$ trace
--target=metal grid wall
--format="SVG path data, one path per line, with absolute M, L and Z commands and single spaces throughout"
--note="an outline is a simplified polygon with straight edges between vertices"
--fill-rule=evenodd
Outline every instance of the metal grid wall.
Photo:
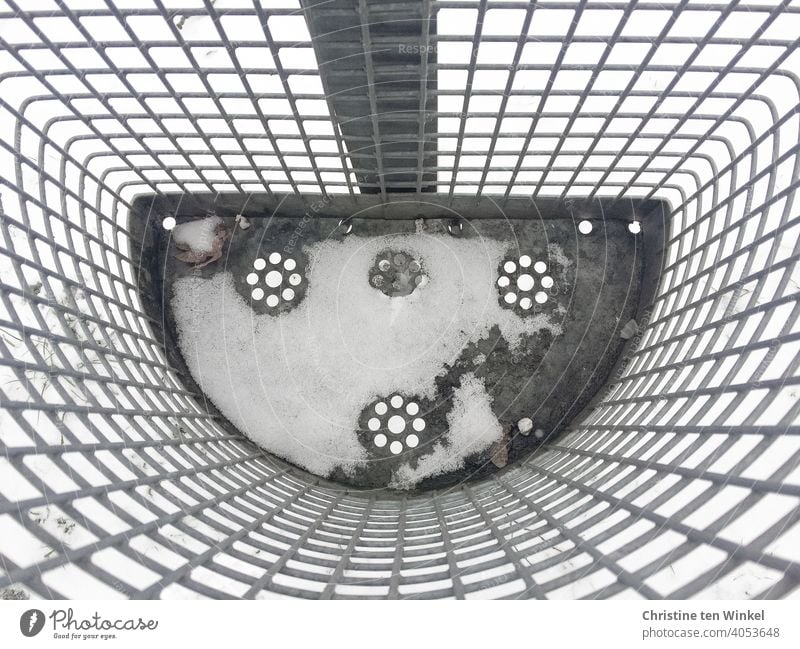
M 281 19 L 299 19 L 296 8 L 272 2 L 160 2 L 25 2 L 25 12 L 8 0 L 0 4 L 0 190 L 3 202 L 0 255 L 0 586 L 19 583 L 33 595 L 60 597 L 274 597 L 580 597 L 797 596 L 800 579 L 800 502 L 798 242 L 800 10 L 798 3 L 434 2 L 439 30 L 427 36 L 436 47 L 438 192 L 626 199 L 653 196 L 672 204 L 665 270 L 647 326 L 623 375 L 581 425 L 519 466 L 473 486 L 415 497 L 341 491 L 282 464 L 223 431 L 167 363 L 136 293 L 138 244 L 126 230 L 130 201 L 141 192 L 214 191 L 319 194 L 360 191 L 330 104 L 314 83 L 319 74 L 307 39 L 282 40 Z M 367 3 L 367 21 L 380 14 L 381 4 Z

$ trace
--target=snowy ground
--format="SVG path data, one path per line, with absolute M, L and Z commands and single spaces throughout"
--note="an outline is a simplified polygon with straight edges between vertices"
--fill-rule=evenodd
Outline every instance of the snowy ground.
M 297 308 L 278 317 L 256 314 L 236 291 L 230 273 L 219 273 L 208 279 L 193 277 L 177 279 L 172 303 L 182 353 L 200 388 L 236 426 L 265 449 L 322 476 L 328 475 L 338 466 L 350 471 L 368 460 L 355 432 L 361 412 L 371 401 L 397 392 L 429 398 L 435 397 L 435 377 L 459 356 L 467 344 L 485 338 L 496 325 L 512 347 L 543 328 L 559 333 L 544 314 L 523 318 L 499 305 L 496 286 L 497 269 L 509 244 L 493 240 L 414 234 L 327 241 L 307 247 L 310 264 L 306 298 Z M 391 486 L 410 488 L 422 478 L 458 468 L 464 457 L 485 449 L 502 434 L 483 383 L 467 374 L 454 395 L 452 410 L 448 415 L 450 446 L 440 443 L 415 468 L 403 465 L 394 475 Z M 429 282 L 404 298 L 388 297 L 368 284 L 368 271 L 378 253 L 388 247 L 410 253 L 421 262 Z

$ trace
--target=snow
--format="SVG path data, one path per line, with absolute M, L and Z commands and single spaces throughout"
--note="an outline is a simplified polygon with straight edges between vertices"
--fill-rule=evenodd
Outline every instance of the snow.
M 497 326 L 513 350 L 528 336 L 547 328 L 556 336 L 561 331 L 544 314 L 523 318 L 499 305 L 495 286 L 496 270 L 509 244 L 492 240 L 411 234 L 318 243 L 305 249 L 310 259 L 306 299 L 296 308 L 277 317 L 256 314 L 235 290 L 232 275 L 220 272 L 211 278 L 187 277 L 176 280 L 173 304 L 180 348 L 194 378 L 220 411 L 242 432 L 269 451 L 319 475 L 328 475 L 339 465 L 349 472 L 369 459 L 356 434 L 360 412 L 372 401 L 397 392 L 431 399 L 436 393 L 435 377 L 458 358 L 465 346 L 488 336 L 492 326 Z M 496 419 L 489 421 L 489 399 L 481 383 L 473 378 L 460 385 L 461 408 L 454 411 L 451 434 L 463 455 L 441 452 L 435 456 L 447 466 L 455 466 L 465 454 L 479 449 L 462 444 L 467 435 L 476 435 L 482 445 L 496 430 Z M 378 253 L 388 248 L 407 252 L 420 260 L 430 281 L 408 296 L 390 298 L 368 284 L 368 271 Z M 412 480 L 444 469 L 432 459 L 421 468 L 404 474 L 397 482 L 411 487 Z M 474 408 L 479 425 L 471 428 L 459 413 Z M 467 409 L 470 398 L 477 401 Z
M 562 248 L 558 244 L 552 243 L 547 245 L 548 258 L 561 267 L 560 278 L 562 282 L 566 281 L 568 273 L 568 268 L 571 266 L 572 262 L 565 254 Z
M 198 253 L 211 253 L 213 249 L 215 237 L 215 230 L 218 225 L 222 224 L 222 218 L 215 216 L 211 216 L 204 218 L 191 221 L 177 225 L 172 231 L 172 235 L 176 244 L 177 244 Z
M 471 373 L 464 376 L 459 387 L 454 391 L 453 406 L 447 416 L 449 427 L 449 435 L 447 440 L 436 444 L 432 453 L 420 459 L 416 468 L 406 464 L 395 473 L 391 486 L 400 489 L 411 488 L 422 479 L 458 469 L 463 466 L 464 458 L 487 448 L 494 442 L 500 440 L 503 434 L 502 427 L 491 409 L 491 398 L 486 391 L 484 382 Z

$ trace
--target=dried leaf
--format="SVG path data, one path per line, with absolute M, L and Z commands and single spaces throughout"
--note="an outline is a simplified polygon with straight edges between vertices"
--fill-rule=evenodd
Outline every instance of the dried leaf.
M 512 428 L 512 425 L 507 424 L 503 426 L 503 437 L 498 441 L 492 444 L 489 450 L 490 458 L 491 462 L 498 468 L 502 468 L 506 466 L 508 462 L 508 446 L 510 439 L 510 432 Z
M 215 230 L 215 235 L 210 252 L 200 251 L 195 251 L 185 246 L 175 245 L 178 249 L 184 251 L 175 255 L 175 258 L 182 262 L 195 264 L 195 268 L 201 268 L 221 258 L 223 245 L 228 235 L 227 231 L 223 225 L 219 225 Z
M 186 251 L 176 254 L 175 257 L 176 259 L 183 262 L 193 264 L 197 264 L 203 261 L 208 257 L 207 253 L 198 252 L 194 252 L 190 250 L 184 250 Z
M 625 340 L 627 340 L 633 337 L 639 331 L 639 327 L 637 322 L 635 319 L 631 319 L 625 324 L 620 333 L 620 337 Z

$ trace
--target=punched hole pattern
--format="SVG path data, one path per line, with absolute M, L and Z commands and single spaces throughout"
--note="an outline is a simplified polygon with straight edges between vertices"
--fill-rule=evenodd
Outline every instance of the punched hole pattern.
M 428 279 L 424 272 L 421 262 L 405 251 L 386 250 L 378 254 L 369 272 L 369 284 L 389 297 L 401 297 L 409 295 L 415 290 L 426 285 Z
M 269 309 L 274 310 L 283 304 L 295 304 L 298 300 L 298 288 L 305 280 L 303 269 L 298 267 L 297 261 L 291 257 L 285 256 L 275 250 L 265 257 L 257 257 L 253 263 L 253 271 L 247 274 L 245 280 L 250 289 L 250 297 L 253 302 L 264 302 Z
M 427 425 L 417 400 L 405 398 L 399 394 L 395 394 L 387 399 L 382 399 L 370 405 L 365 411 L 366 427 L 372 436 L 370 446 L 382 456 L 397 456 L 404 451 L 417 448 L 421 441 L 421 435 L 427 430 Z
M 554 279 L 548 272 L 548 263 L 542 260 L 533 261 L 530 255 L 525 254 L 518 257 L 504 259 L 500 266 L 497 284 L 502 306 L 513 309 L 522 314 L 536 312 L 536 305 L 545 305 L 557 292 Z

